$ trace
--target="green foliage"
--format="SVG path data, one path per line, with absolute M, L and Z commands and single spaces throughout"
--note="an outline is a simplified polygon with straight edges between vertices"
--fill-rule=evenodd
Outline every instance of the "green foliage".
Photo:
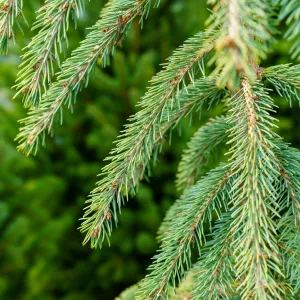
M 173 300 L 178 300 L 187 299 L 190 297 L 191 287 L 195 282 L 196 274 L 196 270 L 197 265 L 190 270 L 189 271 L 186 276 L 179 285 L 176 289 L 174 289 L 170 287 L 170 291 L 168 294 L 168 299 Z M 139 287 L 139 283 L 135 285 L 130 287 L 121 293 L 120 296 L 115 299 L 116 300 L 130 300 L 134 299 L 134 296 Z
M 204 175 L 205 166 L 209 165 L 210 161 L 215 161 L 218 159 L 215 157 L 220 155 L 220 151 L 215 151 L 222 149 L 221 144 L 226 140 L 227 132 L 230 128 L 224 116 L 209 120 L 210 122 L 200 127 L 191 140 L 188 144 L 188 149 L 184 153 L 182 157 L 181 161 L 179 165 L 177 177 L 177 187 L 179 190 L 183 190 L 187 187 L 194 184 L 199 178 L 200 180 L 200 175 Z
M 231 158 L 233 171 L 239 175 L 238 179 L 234 182 L 232 192 L 232 233 L 235 237 L 233 241 L 236 275 L 239 280 L 239 289 L 243 299 L 281 299 L 280 295 L 285 293 L 276 281 L 277 276 L 284 276 L 281 271 L 281 263 L 276 236 L 276 226 L 273 216 L 279 215 L 280 208 L 277 202 L 280 193 L 276 190 L 280 170 L 274 150 L 275 146 L 271 141 L 277 137 L 272 131 L 275 119 L 269 114 L 274 112 L 273 100 L 269 97 L 263 87 L 257 84 L 253 88 L 247 80 L 243 79 L 241 84 L 242 94 L 237 96 L 229 102 L 231 114 L 230 122 L 232 126 L 230 134 L 230 141 L 233 145 L 230 151 L 232 154 Z
M 134 295 L 136 292 L 138 288 L 138 286 L 136 285 L 130 287 L 120 294 L 120 296 L 115 299 L 118 300 L 130 300 L 134 299 Z
M 117 223 L 118 219 L 117 214 L 128 195 L 133 193 L 140 180 L 147 175 L 146 169 L 149 167 L 148 163 L 151 158 L 155 161 L 158 153 L 160 152 L 164 134 L 169 129 L 176 126 L 181 119 L 190 114 L 193 109 L 201 105 L 206 100 L 218 99 L 220 95 L 218 89 L 212 86 L 209 79 L 204 79 L 194 82 L 193 77 L 193 67 L 199 63 L 209 50 L 205 44 L 206 36 L 201 34 L 191 39 L 180 49 L 176 51 L 163 71 L 153 78 L 151 86 L 140 104 L 142 110 L 130 118 L 131 124 L 127 125 L 121 135 L 116 147 L 107 159 L 111 161 L 103 170 L 104 179 L 98 182 L 98 186 L 93 192 L 84 216 L 84 221 L 81 228 L 83 232 L 87 232 L 85 243 L 92 239 L 92 247 L 102 246 L 103 240 L 111 235 L 111 218 Z M 185 83 L 186 75 L 193 81 L 188 88 Z M 183 91 L 179 87 L 181 82 L 183 86 Z M 204 41 L 204 47 L 201 46 Z
M 33 100 L 27 100 L 26 103 L 39 104 L 38 108 L 29 110 L 29 116 L 20 122 L 26 126 L 21 129 L 17 139 L 20 144 L 18 148 L 28 154 L 37 152 L 39 144 L 45 144 L 45 136 L 46 132 L 51 133 L 54 119 L 57 113 L 60 113 L 60 124 L 63 121 L 62 107 L 66 106 L 71 110 L 76 96 L 83 87 L 88 85 L 89 79 L 89 75 L 96 63 L 97 59 L 101 59 L 101 65 L 106 66 L 109 62 L 109 57 L 126 33 L 135 17 L 140 16 L 140 23 L 143 24 L 143 20 L 148 14 L 152 1 L 150 0 L 145 0 L 138 2 L 134 0 L 126 0 L 124 1 L 110 1 L 102 12 L 100 20 L 93 26 L 91 31 L 79 47 L 73 51 L 71 57 L 66 60 L 62 65 L 62 69 L 57 76 L 57 81 L 52 84 L 39 102 L 35 100 L 37 96 L 35 95 Z M 46 64 L 43 68 L 43 72 L 46 72 L 45 68 Z M 26 93 L 30 92 L 30 88 L 27 92 Z
M 38 106 L 42 93 L 46 91 L 48 86 L 55 71 L 54 67 L 57 66 L 61 69 L 60 62 L 59 52 L 62 52 L 64 47 L 63 42 L 65 39 L 66 44 L 68 43 L 67 34 L 69 27 L 69 19 L 73 19 L 76 26 L 76 18 L 82 13 L 83 7 L 82 1 L 70 0 L 66 0 L 50 1 L 48 0 L 43 7 L 39 9 L 36 22 L 32 25 L 32 30 L 38 30 L 38 33 L 34 37 L 27 47 L 28 51 L 23 56 L 23 61 L 19 72 L 17 81 L 20 82 L 15 87 L 18 91 L 17 95 L 21 92 L 24 96 L 24 107 L 34 106 Z
M 186 297 L 196 299 L 297 299 L 299 295 L 299 184 L 298 151 L 282 142 L 277 132 L 274 101 L 266 84 L 270 84 L 278 94 L 290 101 L 299 99 L 299 66 L 285 64 L 263 68 L 259 65 L 273 45 L 273 37 L 277 32 L 274 19 L 281 20 L 290 15 L 293 21 L 287 35 L 294 40 L 297 27 L 289 6 L 283 7 L 280 15 L 276 16 L 277 1 L 259 1 L 229 0 L 220 2 L 208 1 L 213 7 L 206 31 L 197 33 L 174 52 L 162 69 L 151 81 L 150 87 L 138 105 L 140 110 L 134 114 L 131 105 L 129 122 L 117 140 L 116 147 L 107 159 L 109 163 L 102 169 L 101 178 L 88 200 L 80 229 L 86 234 L 84 243 L 91 242 L 91 247 L 103 247 L 104 239 L 110 241 L 113 225 L 118 225 L 122 206 L 141 189 L 139 194 L 145 202 L 137 224 L 149 225 L 144 219 L 148 214 L 157 215 L 157 208 L 149 207 L 149 192 L 143 193 L 144 186 L 141 181 L 150 177 L 151 162 L 156 163 L 168 134 L 175 128 L 185 128 L 185 116 L 192 118 L 206 107 L 221 107 L 223 115 L 200 128 L 189 143 L 180 163 L 177 185 L 184 193 L 169 210 L 159 230 L 160 248 L 149 268 L 150 273 L 138 284 L 121 295 L 120 299 L 180 299 Z M 93 80 L 91 72 L 97 66 L 110 66 L 110 56 L 116 53 L 115 60 L 126 68 L 115 65 L 111 71 L 118 79 L 110 81 L 110 76 L 96 69 L 96 76 L 103 84 L 102 88 L 122 98 L 122 86 L 135 85 L 142 76 L 138 71 L 128 81 L 130 64 L 116 48 L 132 28 L 138 31 L 154 5 L 158 5 L 161 1 L 123 1 L 111 0 L 88 35 L 61 65 L 61 54 L 68 52 L 61 46 L 65 44 L 69 15 L 78 6 L 66 6 L 62 13 L 57 2 L 53 2 L 53 11 L 49 11 L 49 16 L 61 16 L 55 31 L 52 24 L 36 23 L 40 30 L 29 46 L 29 58 L 23 64 L 17 88 L 24 91 L 25 106 L 31 106 L 28 117 L 21 121 L 24 125 L 17 138 L 19 144 L 18 149 L 28 154 L 36 154 L 39 146 L 44 145 L 47 133 L 53 134 L 54 122 L 59 115 L 62 124 L 64 106 L 72 109 L 79 92 Z M 152 236 L 143 228 L 137 235 L 135 243 L 139 253 L 152 252 Z M 52 232 L 55 241 L 61 241 L 73 222 L 68 213 Z M 47 267 L 42 259 L 28 278 L 33 283 Z M 41 185 L 58 185 L 57 194 L 67 192 L 64 183 L 48 177 Z M 36 45 L 44 56 L 41 68 L 33 68 L 39 61 L 38 51 L 30 52 Z M 93 105 L 88 112 L 101 120 L 103 114 Z M 42 290 L 36 287 L 33 292 L 34 297 L 50 284 L 41 280 Z M 52 31 L 54 44 L 40 42 Z M 220 145 L 230 144 L 230 148 L 225 159 Z M 95 136 L 89 136 L 89 145 L 93 147 L 98 145 Z M 128 209 L 123 209 L 127 222 L 133 224 L 133 218 L 128 215 Z M 211 168 L 216 162 L 220 165 L 199 179 L 207 169 Z M 127 240 L 117 232 L 111 239 Z M 122 248 L 129 252 L 133 249 L 130 242 Z M 26 223 L 21 221 L 16 227 L 26 228 Z M 10 211 L 5 207 L 4 222 Z M 47 16 L 39 11 L 38 20 Z M 199 256 L 199 262 L 194 265 L 194 256 Z M 89 128 L 80 131 L 84 134 L 90 132 Z M 87 175 L 89 167 L 80 171 Z M 105 266 L 112 269 L 115 262 Z M 55 274 L 55 267 L 48 272 Z M 97 270 L 102 273 L 104 268 Z
M 223 214 L 220 220 L 215 226 L 212 235 L 212 239 L 208 241 L 202 251 L 200 261 L 195 269 L 195 274 L 197 274 L 195 287 L 194 291 L 195 299 L 222 299 L 227 298 L 231 299 L 235 297 L 233 288 L 234 278 L 234 273 L 235 271 L 231 257 L 234 248 L 232 244 L 231 222 L 232 222 L 230 214 Z
M 299 2 L 296 0 L 280 0 L 277 2 L 279 2 L 281 6 L 281 10 L 279 15 L 279 19 L 281 20 L 286 19 L 286 22 L 289 26 L 288 30 L 285 33 L 284 37 L 288 40 L 293 42 L 293 44 L 290 50 L 291 56 L 294 59 L 300 60 L 300 9 Z
M 15 41 L 15 35 L 14 31 L 15 23 L 20 27 L 18 19 L 19 17 L 23 17 L 24 21 L 27 22 L 22 12 L 23 2 L 22 0 L 1 0 L 0 3 L 0 55 L 8 53 L 8 41 L 11 40 Z
M 122 95 L 122 86 L 118 84 L 121 92 L 115 95 L 115 90 L 99 87 L 96 80 L 90 83 L 91 92 L 87 92 L 84 97 L 90 100 L 82 104 L 78 103 L 78 112 L 73 115 L 67 115 L 65 121 L 68 125 L 58 132 L 45 153 L 40 153 L 34 158 L 30 157 L 26 158 L 15 150 L 13 139 L 17 131 L 17 119 L 22 116 L 22 110 L 18 102 L 11 102 L 12 93 L 0 83 L 0 137 L 1 160 L 0 201 L 1 218 L 0 223 L 1 248 L 0 269 L 0 298 L 15 299 L 56 299 L 58 293 L 62 299 L 93 299 L 97 297 L 112 299 L 124 288 L 141 279 L 149 261 L 149 252 L 153 253 L 156 247 L 155 234 L 165 210 L 156 201 L 157 196 L 164 194 L 166 208 L 170 203 L 170 198 L 174 197 L 175 191 L 163 187 L 154 193 L 144 183 L 139 190 L 139 194 L 131 208 L 123 209 L 120 221 L 120 227 L 111 239 L 111 247 L 105 246 L 101 253 L 93 252 L 81 245 L 82 236 L 77 232 L 78 222 L 86 196 L 93 184 L 95 176 L 102 165 L 98 162 L 108 153 L 119 128 L 126 118 L 123 109 L 116 110 L 115 100 L 119 99 L 128 106 L 129 111 L 134 111 L 135 98 L 139 97 L 151 76 L 157 54 L 148 53 L 148 60 L 139 57 L 135 60 L 147 67 L 126 89 L 129 95 L 128 99 Z M 17 71 L 18 61 L 7 61 L 0 70 L 1 74 L 6 74 L 4 85 L 9 87 L 17 73 L 11 74 L 11 70 Z M 155 173 L 160 178 L 165 177 L 166 169 Z M 89 132 L 80 136 L 75 133 L 82 132 L 89 127 Z M 146 240 L 148 249 L 143 246 Z M 70 38 L 70 45 L 75 44 Z M 125 70 L 127 65 L 120 65 Z
M 300 153 L 298 149 L 292 148 L 283 143 L 280 143 L 281 153 L 278 153 L 279 157 L 283 161 L 281 174 L 283 175 L 282 186 L 286 186 L 287 192 L 282 198 L 282 207 L 286 210 L 278 223 L 278 227 L 281 232 L 281 236 L 279 243 L 283 256 L 284 269 L 287 275 L 290 284 L 293 288 L 296 295 L 299 295 L 300 288 L 299 279 L 300 272 L 299 265 L 299 240 L 300 234 L 299 230 L 300 212 L 300 184 L 299 179 L 300 163 L 299 159 L 300 157 Z
M 213 12 L 208 20 L 210 30 L 217 30 L 222 28 L 216 41 L 215 49 L 216 51 L 211 63 L 215 62 L 216 67 L 212 75 L 217 76 L 217 84 L 222 87 L 227 85 L 230 89 L 238 87 L 239 74 L 244 73 L 251 78 L 253 74 L 253 69 L 251 64 L 249 64 L 249 59 L 255 62 L 262 58 L 265 58 L 268 47 L 266 41 L 271 41 L 273 30 L 270 20 L 272 16 L 272 7 L 268 1 L 254 1 L 238 0 L 222 1 L 210 0 L 207 2 L 214 5 Z
M 151 272 L 141 283 L 137 296 L 140 299 L 159 299 L 160 295 L 168 293 L 168 285 L 170 281 L 175 287 L 176 279 L 180 280 L 184 276 L 185 270 L 191 268 L 192 263 L 191 258 L 192 255 L 191 250 L 194 245 L 200 253 L 201 246 L 205 243 L 204 222 L 211 222 L 212 216 L 212 210 L 221 215 L 222 207 L 226 206 L 225 199 L 227 199 L 231 188 L 230 172 L 227 166 L 223 166 L 213 171 L 195 185 L 189 188 L 180 199 L 176 201 L 172 208 L 172 216 L 169 216 L 170 220 L 162 240 L 159 253 L 154 257 L 154 261 L 150 268 Z
M 293 65 L 295 66 L 287 65 L 280 65 L 278 66 L 274 66 L 267 68 L 263 71 L 262 75 L 267 81 L 271 83 L 281 97 L 286 98 L 289 102 L 290 106 L 292 106 L 292 100 L 300 101 L 300 94 L 299 96 L 300 85 L 299 81 L 300 75 L 300 65 Z

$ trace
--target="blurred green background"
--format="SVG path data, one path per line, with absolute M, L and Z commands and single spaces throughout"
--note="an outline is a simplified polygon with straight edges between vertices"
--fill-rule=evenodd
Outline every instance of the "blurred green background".
M 100 251 L 81 246 L 83 237 L 77 229 L 87 195 L 94 187 L 96 177 L 103 165 L 103 159 L 108 155 L 113 143 L 127 118 L 136 111 L 136 103 L 144 93 L 150 79 L 160 68 L 160 64 L 187 38 L 203 29 L 208 13 L 204 1 L 192 0 L 163 1 L 158 9 L 153 9 L 142 31 L 136 21 L 132 27 L 127 38 L 112 60 L 111 66 L 103 70 L 98 66 L 88 88 L 79 95 L 73 114 L 66 110 L 64 126 L 56 126 L 54 139 L 48 138 L 46 146 L 34 157 L 27 157 L 17 152 L 14 140 L 18 130 L 18 120 L 26 115 L 20 99 L 12 100 L 14 92 L 11 88 L 16 78 L 22 48 L 29 42 L 33 34 L 26 27 L 24 36 L 17 30 L 17 45 L 10 47 L 10 54 L 0 59 L 0 299 L 62 299 L 66 300 L 87 299 L 113 299 L 124 289 L 142 278 L 158 246 L 155 239 L 156 232 L 165 212 L 178 196 L 174 186 L 174 180 L 181 153 L 186 143 L 198 127 L 209 118 L 221 112 L 222 108 L 204 112 L 201 121 L 195 120 L 190 127 L 186 121 L 182 127 L 181 134 L 173 134 L 172 144 L 165 147 L 158 166 L 154 167 L 150 183 L 142 183 L 138 194 L 122 211 L 118 229 L 113 231 L 110 248 L 108 244 Z M 300 146 L 300 134 L 299 109 L 296 103 L 292 109 L 283 99 L 275 98 L 279 105 L 280 134 L 295 146 Z M 86 28 L 94 24 L 105 1 L 86 1 L 86 13 L 80 21 L 76 31 L 72 28 L 69 33 L 70 45 L 68 52 L 75 48 L 88 32 Z M 279 38 L 263 66 L 289 62 L 289 43 Z M 36 0 L 26 1 L 25 14 L 30 25 L 34 20 L 36 11 L 43 2 Z

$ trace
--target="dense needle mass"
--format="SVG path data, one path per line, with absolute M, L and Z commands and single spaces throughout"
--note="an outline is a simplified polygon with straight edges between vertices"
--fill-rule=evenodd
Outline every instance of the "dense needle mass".
M 132 116 L 121 132 L 102 172 L 100 180 L 87 201 L 80 229 L 85 235 L 84 244 L 91 242 L 92 248 L 101 248 L 105 240 L 109 240 L 123 205 L 136 193 L 141 180 L 150 175 L 150 162 L 156 162 L 169 132 L 178 126 L 183 118 L 201 113 L 204 107 L 223 105 L 224 114 L 213 119 L 197 131 L 182 156 L 177 177 L 177 187 L 184 192 L 170 209 L 159 230 L 160 247 L 149 269 L 149 274 L 136 286 L 124 292 L 119 299 L 178 299 L 178 295 L 184 295 L 191 299 L 245 299 L 267 300 L 300 299 L 299 267 L 300 251 L 300 151 L 284 143 L 275 131 L 278 124 L 275 116 L 277 107 L 270 95 L 271 89 L 290 102 L 300 101 L 300 65 L 287 64 L 262 68 L 258 65 L 266 58 L 278 31 L 275 26 L 284 19 L 289 27 L 283 37 L 292 43 L 292 58 L 299 59 L 299 22 L 300 4 L 296 1 L 210 0 L 211 13 L 206 31 L 197 33 L 176 50 L 150 82 L 150 87 L 138 105 L 140 110 Z M 46 6 L 39 11 L 35 27 L 40 29 L 28 47 L 16 87 L 24 96 L 24 105 L 30 108 L 27 118 L 21 120 L 22 127 L 17 137 L 18 149 L 27 154 L 36 153 L 41 145 L 45 144 L 46 134 L 52 134 L 56 116 L 62 121 L 64 107 L 72 108 L 81 89 L 88 86 L 90 74 L 100 59 L 104 68 L 127 33 L 135 17 L 142 26 L 152 8 L 159 5 L 161 1 L 141 0 L 111 0 L 103 10 L 100 18 L 77 49 L 61 65 L 59 57 L 67 40 L 69 19 L 76 20 L 82 10 L 82 1 L 46 1 Z M 22 14 L 22 1 L 1 1 L 0 26 L 1 52 L 7 52 L 7 40 L 13 37 L 15 18 Z M 204 174 L 208 164 L 225 144 L 228 152 L 219 166 Z M 199 262 L 193 262 L 193 248 L 198 254 Z M 51 81 L 55 71 L 54 65 L 58 66 L 57 80 Z M 209 234 L 205 230 L 205 225 L 210 228 Z

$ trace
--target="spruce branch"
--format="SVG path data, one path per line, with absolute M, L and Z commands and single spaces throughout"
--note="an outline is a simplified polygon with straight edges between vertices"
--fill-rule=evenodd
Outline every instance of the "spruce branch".
M 288 220 L 292 216 L 294 220 L 294 226 L 290 226 L 292 227 L 300 225 L 300 175 L 300 151 L 297 149 L 291 147 L 287 144 L 282 142 L 276 141 L 277 146 L 281 150 L 277 150 L 277 156 L 281 163 L 281 170 L 280 170 L 282 182 L 281 186 L 283 186 L 286 192 L 283 200 L 280 204 L 282 211 L 287 210 L 283 217 L 280 219 L 279 226 L 288 227 L 284 225 L 287 218 Z
M 105 218 L 108 210 L 117 224 L 117 211 L 125 201 L 129 194 L 135 193 L 135 189 L 144 173 L 152 156 L 155 162 L 162 141 L 166 132 L 178 124 L 183 117 L 188 115 L 194 109 L 201 106 L 206 101 L 218 101 L 222 96 L 224 92 L 217 89 L 214 82 L 209 79 L 200 79 L 195 82 L 193 78 L 198 63 L 202 65 L 202 60 L 211 47 L 205 44 L 206 34 L 200 33 L 188 41 L 170 58 L 169 62 L 160 73 L 151 80 L 152 84 L 140 104 L 143 109 L 129 119 L 131 123 L 127 125 L 116 143 L 117 147 L 111 153 L 107 160 L 111 161 L 102 171 L 103 179 L 97 183 L 98 187 L 92 191 L 84 216 L 81 230 L 87 234 L 84 243 L 88 242 L 92 237 L 92 247 L 101 246 L 103 239 L 109 236 L 111 232 L 111 219 Z M 194 81 L 188 88 L 184 82 L 188 79 Z M 183 90 L 179 92 L 182 85 Z
M 168 292 L 168 286 L 169 282 L 175 286 L 176 280 L 180 281 L 184 275 L 187 269 L 191 268 L 191 248 L 195 245 L 200 253 L 201 247 L 205 241 L 205 235 L 203 226 L 204 222 L 211 222 L 212 216 L 212 212 L 216 212 L 220 216 L 229 198 L 231 189 L 232 175 L 230 168 L 223 165 L 212 171 L 195 185 L 191 187 L 184 193 L 183 197 L 176 201 L 176 209 L 173 210 L 173 219 L 168 230 L 164 234 L 159 252 L 154 258 L 155 260 L 149 268 L 152 272 L 141 282 L 140 287 L 136 295 L 136 299 L 140 300 L 151 299 L 162 299 Z
M 268 48 L 266 42 L 272 40 L 272 33 L 273 31 L 270 20 L 270 15 L 272 15 L 272 8 L 266 0 L 262 1 L 230 0 L 223 1 L 211 0 L 207 3 L 214 5 L 212 14 L 208 20 L 209 25 L 211 30 L 220 30 L 221 33 L 215 44 L 215 48 L 216 52 L 211 62 L 217 65 L 212 75 L 218 75 L 217 84 L 223 87 L 227 85 L 230 89 L 236 89 L 239 85 L 239 79 L 241 73 L 251 78 L 254 74 L 252 64 L 256 63 L 261 59 L 265 58 Z
M 280 0 L 276 2 L 279 2 L 281 6 L 282 7 L 279 16 L 279 18 L 282 22 L 282 20 L 286 19 L 286 23 L 290 26 L 289 27 L 284 36 L 287 40 L 292 41 L 293 41 L 293 44 L 290 50 L 291 56 L 294 59 L 300 60 L 300 9 L 299 0 Z
M 264 69 L 262 73 L 262 77 L 272 84 L 277 92 L 280 96 L 286 98 L 289 102 L 292 107 L 292 100 L 296 100 L 300 102 L 300 65 L 285 64 L 285 65 L 274 66 Z
M 73 19 L 76 27 L 77 19 L 82 13 L 83 9 L 83 0 L 46 0 L 45 5 L 38 10 L 37 15 L 37 20 L 33 25 L 32 30 L 39 30 L 26 48 L 27 52 L 22 56 L 23 60 L 19 67 L 21 69 L 18 74 L 17 83 L 13 88 L 18 89 L 15 97 L 22 92 L 23 96 L 24 107 L 38 106 L 42 95 L 47 90 L 55 71 L 55 66 L 61 67 L 59 54 L 64 51 L 63 40 L 68 46 L 67 32 L 69 28 L 69 19 Z
M 201 110 L 204 102 L 211 106 L 224 99 L 229 108 L 229 114 L 211 120 L 195 133 L 182 157 L 176 184 L 184 193 L 169 210 L 158 232 L 161 245 L 145 279 L 120 295 L 120 299 L 153 300 L 164 299 L 178 300 L 185 297 L 189 299 L 248 299 L 265 300 L 298 299 L 300 295 L 300 152 L 286 144 L 272 130 L 275 126 L 275 106 L 266 88 L 254 78 L 271 83 L 279 95 L 290 101 L 299 100 L 300 66 L 287 64 L 261 69 L 258 65 L 266 56 L 273 33 L 274 5 L 281 3 L 282 9 L 279 18 L 291 25 L 286 34 L 287 38 L 294 41 L 294 56 L 299 57 L 299 15 L 299 10 L 295 0 L 249 0 L 208 0 L 213 6 L 212 16 L 208 21 L 208 30 L 189 39 L 169 59 L 161 71 L 152 79 L 150 87 L 139 104 L 141 110 L 129 118 L 129 122 L 121 133 L 100 174 L 101 178 L 87 200 L 80 230 L 85 233 L 84 244 L 91 242 L 91 248 L 101 247 L 105 239 L 109 239 L 122 207 L 131 195 L 136 194 L 140 181 L 150 175 L 151 162 L 156 163 L 168 133 L 178 126 L 183 118 Z M 159 0 L 110 0 L 102 12 L 101 17 L 81 44 L 61 66 L 60 55 L 68 42 L 67 33 L 71 18 L 76 24 L 84 0 L 46 0 L 46 4 L 39 12 L 34 28 L 40 30 L 28 46 L 16 86 L 18 94 L 23 92 L 25 106 L 31 106 L 28 117 L 21 121 L 24 126 L 17 137 L 19 144 L 18 149 L 28 154 L 35 153 L 40 145 L 45 145 L 46 134 L 53 134 L 54 122 L 59 115 L 62 123 L 64 105 L 71 109 L 80 90 L 88 85 L 90 73 L 99 60 L 105 68 L 113 52 L 125 36 L 134 18 L 139 18 L 141 27 L 153 4 L 159 5 Z M 0 51 L 7 51 L 7 37 L 13 36 L 13 25 L 23 2 L 0 0 Z M 208 163 L 224 141 L 231 145 L 228 162 L 211 171 L 198 181 Z M 205 60 L 209 55 L 214 71 L 206 78 L 204 69 Z M 192 247 L 199 252 L 199 262 L 192 266 Z M 55 83 L 50 83 L 57 66 L 60 70 Z M 206 235 L 206 225 L 211 231 Z M 215 227 L 211 226 L 216 215 Z
M 226 122 L 226 118 L 223 116 L 211 120 L 205 125 L 199 128 L 188 144 L 188 149 L 185 150 L 178 168 L 177 178 L 176 182 L 178 190 L 183 190 L 187 187 L 194 184 L 199 178 L 199 175 L 203 175 L 203 167 L 209 163 L 217 149 L 227 138 L 226 132 L 230 127 L 228 123 Z
M 23 17 L 25 23 L 27 23 L 22 11 L 23 4 L 23 0 L 1 0 L 0 3 L 0 55 L 6 55 L 8 52 L 8 41 L 11 40 L 15 41 L 14 27 L 15 23 L 20 27 L 18 20 L 19 17 Z
M 92 28 L 92 30 L 78 48 L 73 51 L 70 57 L 62 64 L 62 68 L 57 77 L 57 81 L 51 85 L 47 92 L 43 94 L 38 108 L 30 110 L 27 117 L 19 122 L 25 125 L 20 131 L 16 139 L 19 143 L 18 149 L 28 155 L 31 153 L 36 153 L 40 144 L 44 145 L 45 141 L 46 133 L 53 134 L 53 124 L 56 114 L 60 112 L 60 124 L 63 120 L 62 108 L 66 106 L 71 109 L 80 90 L 88 85 L 89 74 L 93 69 L 99 57 L 103 66 L 107 65 L 110 56 L 126 34 L 134 18 L 139 16 L 141 25 L 146 17 L 154 0 L 123 0 L 125 1 L 111 0 L 107 5 L 101 14 L 100 19 Z M 156 1 L 157 5 L 160 2 Z
M 294 294 L 300 293 L 300 228 L 299 230 L 300 219 L 300 150 L 291 147 L 287 144 L 282 142 L 277 144 L 280 148 L 278 155 L 282 162 L 281 177 L 283 182 L 281 185 L 284 189 L 286 191 L 281 206 L 283 211 L 286 211 L 278 223 L 278 229 L 280 232 L 279 246 L 281 247 L 284 264 L 284 270 L 288 280 L 293 289 Z
M 196 283 L 191 294 L 194 295 L 193 300 L 202 299 L 212 300 L 231 299 L 234 293 L 234 286 L 235 282 L 234 273 L 234 268 L 232 258 L 232 254 L 233 250 L 231 245 L 233 238 L 231 232 L 231 225 L 232 219 L 230 213 L 224 214 L 219 221 L 217 221 L 211 234 L 212 238 L 201 251 L 201 256 L 199 261 L 195 270 L 196 277 L 195 281 Z
M 211 120 L 206 124 L 200 127 L 188 144 L 188 149 L 184 152 L 178 168 L 177 179 L 177 187 L 184 192 L 181 198 L 185 198 L 185 193 L 188 193 L 188 188 L 193 185 L 200 179 L 201 171 L 212 155 L 215 147 L 216 146 L 228 139 L 228 131 L 230 127 L 224 115 Z M 176 201 L 169 209 L 158 230 L 157 235 L 157 240 L 161 242 L 165 232 L 167 231 L 175 217 L 178 210 L 178 204 Z
M 231 151 L 232 169 L 241 174 L 233 185 L 232 198 L 232 215 L 234 219 L 232 225 L 232 231 L 235 236 L 233 244 L 236 261 L 236 274 L 239 285 L 238 289 L 242 299 L 282 299 L 283 289 L 276 281 L 278 277 L 283 276 L 281 269 L 282 264 L 276 238 L 277 234 L 276 225 L 273 217 L 278 215 L 277 192 L 274 187 L 280 175 L 280 169 L 277 163 L 275 152 L 276 147 L 272 141 L 278 137 L 271 131 L 275 120 L 270 114 L 274 111 L 274 103 L 262 86 L 257 83 L 253 88 L 247 79 L 242 79 L 241 84 L 242 93 L 230 101 L 231 120 L 233 127 L 230 134 L 231 141 L 233 145 Z
M 215 82 L 208 79 L 201 79 L 188 86 L 186 90 L 182 90 L 174 99 L 166 98 L 167 104 L 163 110 L 162 106 L 158 106 L 156 110 L 150 110 L 151 106 L 145 106 L 141 111 L 131 118 L 132 123 L 127 126 L 117 142 L 117 148 L 110 153 L 114 155 L 106 159 L 111 161 L 102 171 L 101 175 L 105 177 L 97 184 L 98 186 L 91 194 L 91 199 L 87 201 L 88 205 L 82 225 L 82 231 L 87 233 L 84 243 L 88 242 L 92 237 L 92 247 L 102 246 L 103 239 L 111 234 L 111 217 L 113 216 L 116 224 L 118 220 L 117 215 L 117 210 L 123 204 L 130 194 L 134 194 L 140 180 L 146 175 L 145 173 L 151 159 L 155 162 L 160 151 L 164 137 L 168 130 L 176 127 L 182 118 L 187 116 L 193 111 L 200 109 L 204 102 L 216 102 L 221 99 L 224 92 L 219 90 L 214 86 Z M 105 218 L 108 210 L 110 218 Z M 152 117 L 157 113 L 156 119 Z

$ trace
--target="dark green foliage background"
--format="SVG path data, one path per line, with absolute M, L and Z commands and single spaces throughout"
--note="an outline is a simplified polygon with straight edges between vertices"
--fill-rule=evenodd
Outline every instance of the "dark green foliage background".
M 93 188 L 100 169 L 126 119 L 137 110 L 136 103 L 144 93 L 151 77 L 160 69 L 159 65 L 186 39 L 203 28 L 208 14 L 204 1 L 189 0 L 163 1 L 159 9 L 153 10 L 141 32 L 136 21 L 127 38 L 112 60 L 111 67 L 104 70 L 97 68 L 88 88 L 80 94 L 73 113 L 65 112 L 64 126 L 56 126 L 54 139 L 47 139 L 47 147 L 40 150 L 36 157 L 26 157 L 16 151 L 14 140 L 18 130 L 17 120 L 25 116 L 20 99 L 11 100 L 14 93 L 10 88 L 15 81 L 22 48 L 28 43 L 33 33 L 25 28 L 25 37 L 18 31 L 16 47 L 11 47 L 9 56 L 0 58 L 0 259 L 0 299 L 71 299 L 112 299 L 124 289 L 142 278 L 153 254 L 158 246 L 155 239 L 156 232 L 166 210 L 178 196 L 174 186 L 175 175 L 182 150 L 194 131 L 210 117 L 220 112 L 220 107 L 208 112 L 204 112 L 201 121 L 195 120 L 190 127 L 187 120 L 182 127 L 181 134 L 174 133 L 172 144 L 165 147 L 158 166 L 154 167 L 151 182 L 142 184 L 138 195 L 123 209 L 118 229 L 113 232 L 110 248 L 107 243 L 100 252 L 81 245 L 83 237 L 77 229 L 86 197 Z M 275 99 L 280 103 L 279 116 L 280 133 L 295 146 L 300 146 L 299 108 L 296 103 L 292 109 L 283 99 Z M 87 33 L 86 29 L 96 21 L 104 1 L 92 1 L 86 5 L 87 11 L 76 31 L 71 27 L 69 52 L 77 46 Z M 263 66 L 289 62 L 289 43 L 279 40 Z M 31 25 L 35 17 L 33 12 L 41 5 L 40 1 L 26 1 L 25 15 Z

